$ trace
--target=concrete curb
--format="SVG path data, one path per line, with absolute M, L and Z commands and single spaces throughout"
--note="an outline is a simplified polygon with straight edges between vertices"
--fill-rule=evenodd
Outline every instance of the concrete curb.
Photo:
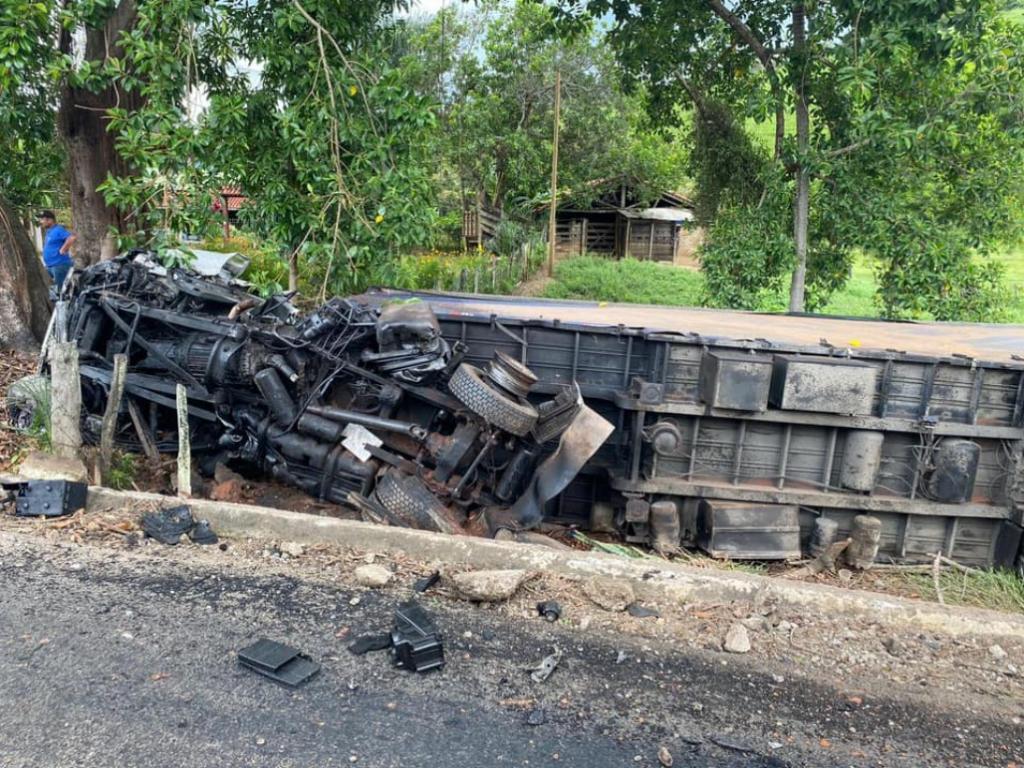
M 476 568 L 520 568 L 578 578 L 598 576 L 628 579 L 641 600 L 660 603 L 753 601 L 766 599 L 786 607 L 830 614 L 865 616 L 882 623 L 959 635 L 1024 637 L 1024 617 L 995 611 L 947 606 L 873 593 L 715 569 L 694 568 L 670 563 L 632 560 L 605 553 L 559 551 L 542 546 L 469 537 L 445 535 L 249 505 L 196 499 L 188 502 L 195 517 L 208 519 L 217 533 L 227 537 L 269 539 L 310 544 L 329 544 L 382 553 L 399 553 L 428 562 L 439 562 Z M 165 507 L 176 503 L 172 498 L 156 494 L 118 491 L 91 486 L 88 501 L 89 511 L 141 502 L 155 502 Z

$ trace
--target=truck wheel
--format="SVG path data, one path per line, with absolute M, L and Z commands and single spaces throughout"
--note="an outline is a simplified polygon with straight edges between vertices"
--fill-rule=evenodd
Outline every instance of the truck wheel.
M 375 492 L 378 502 L 403 525 L 420 529 L 445 533 L 461 533 L 461 526 L 453 517 L 452 513 L 424 484 L 419 478 L 395 471 L 390 471 L 383 475 L 377 483 Z
M 494 426 L 520 437 L 528 434 L 537 421 L 537 411 L 531 404 L 519 402 L 499 392 L 485 382 L 479 369 L 464 362 L 455 371 L 448 384 L 450 392 L 470 410 Z

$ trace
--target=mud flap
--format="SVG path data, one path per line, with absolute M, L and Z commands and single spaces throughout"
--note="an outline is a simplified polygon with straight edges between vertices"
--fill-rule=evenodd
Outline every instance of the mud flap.
M 562 492 L 613 432 L 615 426 L 581 402 L 578 413 L 561 437 L 557 450 L 541 463 L 524 492 L 510 508 L 508 516 L 524 529 L 534 527 L 542 520 L 544 504 Z

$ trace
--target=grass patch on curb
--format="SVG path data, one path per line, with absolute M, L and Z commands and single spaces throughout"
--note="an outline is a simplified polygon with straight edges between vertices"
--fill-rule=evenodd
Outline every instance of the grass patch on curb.
M 946 604 L 983 608 L 1012 613 L 1024 614 L 1024 581 L 1015 573 L 1008 570 L 984 570 L 969 574 L 954 571 L 945 571 L 940 574 L 939 581 Z M 909 586 L 924 600 L 938 601 L 932 574 L 914 573 L 903 576 Z

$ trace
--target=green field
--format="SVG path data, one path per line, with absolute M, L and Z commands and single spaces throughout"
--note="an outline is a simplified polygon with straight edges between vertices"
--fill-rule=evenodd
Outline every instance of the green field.
M 601 257 L 583 256 L 562 261 L 556 267 L 554 280 L 543 286 L 542 293 L 544 297 L 679 306 L 696 306 L 700 304 L 703 290 L 703 276 L 697 271 L 669 265 L 631 259 L 616 261 Z M 874 298 L 876 282 L 872 264 L 864 257 L 856 262 L 846 286 L 834 295 L 823 310 L 823 314 L 865 317 L 876 317 L 880 314 Z M 1010 290 L 1011 299 L 1006 318 L 1008 322 L 1024 324 L 1024 248 L 1017 248 L 1006 253 L 1001 259 L 1006 265 L 1006 283 Z M 784 297 L 779 296 L 761 310 L 776 311 L 784 308 Z

